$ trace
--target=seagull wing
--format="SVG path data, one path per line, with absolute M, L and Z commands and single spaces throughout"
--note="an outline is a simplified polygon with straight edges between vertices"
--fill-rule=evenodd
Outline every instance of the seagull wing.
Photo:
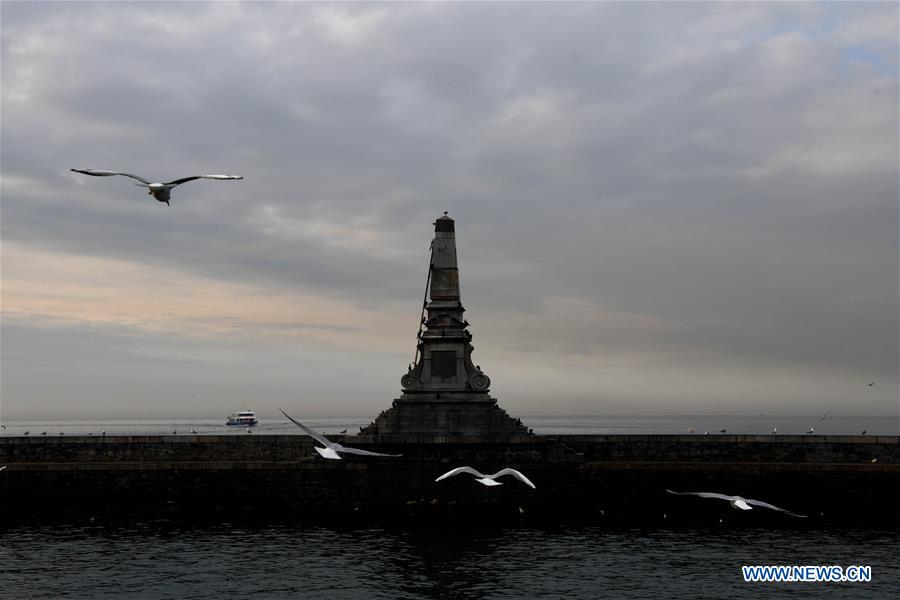
M 523 474 L 519 471 L 515 469 L 509 468 L 505 468 L 490 476 L 493 480 L 497 478 L 504 475 L 512 475 L 521 481 L 533 488 L 536 489 L 536 486 Z
M 281 409 L 279 409 L 287 418 L 303 430 L 306 434 L 327 447 L 331 448 L 335 445 L 322 435 L 289 416 Z
M 234 180 L 239 180 L 244 178 L 242 176 L 232 175 L 210 174 L 212 175 L 204 175 L 187 177 L 167 182 L 165 185 L 173 187 L 191 181 L 198 179 Z
M 334 444 L 335 448 L 338 452 L 360 455 L 369 456 L 394 457 L 398 457 L 403 455 L 397 454 L 390 454 L 374 452 L 355 448 L 347 447 L 343 446 L 339 444 Z
M 786 513 L 792 516 L 803 518 L 806 518 L 806 515 L 801 515 L 793 513 L 787 510 L 762 501 L 750 499 L 743 499 L 748 504 L 763 507 L 777 511 Z
M 94 176 L 102 177 L 106 177 L 119 175 L 128 177 L 139 181 L 146 185 L 150 185 L 151 182 L 141 177 L 131 174 L 106 170 L 84 169 L 70 169 L 71 171 Z
M 706 498 L 711 498 L 720 499 L 724 500 L 731 501 L 735 499 L 735 497 L 716 493 L 696 492 L 677 492 L 670 490 L 666 489 L 667 492 L 672 494 L 679 495 L 692 495 L 701 497 Z
M 458 467 L 451 470 L 438 477 L 435 481 L 439 481 L 458 474 L 463 473 L 469 473 L 477 476 L 483 478 L 487 476 L 472 468 L 467 466 Z

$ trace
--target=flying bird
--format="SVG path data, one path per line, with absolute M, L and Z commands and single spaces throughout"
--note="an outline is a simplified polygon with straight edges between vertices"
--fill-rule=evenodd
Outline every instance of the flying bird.
M 829 410 L 823 415 L 819 418 L 819 421 L 823 421 L 830 415 L 831 411 Z
M 715 493 L 699 492 L 685 492 L 681 493 L 666 489 L 668 493 L 676 495 L 691 495 L 705 498 L 709 498 L 725 500 L 729 502 L 733 508 L 744 510 L 752 510 L 752 506 L 758 506 L 785 513 L 795 517 L 806 518 L 806 515 L 802 515 L 796 514 L 784 509 L 762 501 L 752 499 L 744 498 L 740 496 L 732 496 Z
M 449 477 L 462 473 L 469 473 L 476 476 L 478 482 L 486 486 L 495 486 L 502 485 L 502 482 L 495 481 L 497 478 L 506 475 L 512 475 L 535 490 L 536 487 L 527 477 L 517 470 L 510 468 L 505 468 L 491 475 L 486 475 L 468 466 L 463 466 L 451 470 L 438 477 L 435 481 L 440 481 Z
M 289 416 L 281 409 L 279 409 L 288 419 L 299 427 L 308 435 L 321 444 L 325 445 L 324 449 L 314 445 L 314 449 L 324 458 L 337 460 L 341 459 L 339 453 L 344 453 L 368 456 L 395 457 L 403 456 L 399 454 L 389 454 L 373 452 L 344 446 L 338 443 L 330 441 L 322 435 Z
M 869 387 L 874 387 L 875 385 L 875 380 L 867 384 Z
M 140 182 L 133 185 L 148 188 L 148 194 L 153 196 L 157 201 L 169 204 L 172 189 L 182 184 L 198 179 L 235 180 L 242 180 L 243 176 L 214 174 L 193 176 L 178 179 L 164 183 L 158 182 L 154 183 L 136 175 L 125 173 L 105 170 L 87 169 L 70 169 L 71 171 L 88 175 L 102 177 L 107 177 L 120 175 L 134 179 Z

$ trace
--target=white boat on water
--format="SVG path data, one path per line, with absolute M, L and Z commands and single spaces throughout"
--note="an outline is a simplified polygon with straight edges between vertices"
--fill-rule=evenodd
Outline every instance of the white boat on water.
M 251 427 L 257 425 L 258 421 L 254 411 L 250 410 L 242 410 L 232 414 L 232 415 L 228 417 L 226 425 L 233 426 Z

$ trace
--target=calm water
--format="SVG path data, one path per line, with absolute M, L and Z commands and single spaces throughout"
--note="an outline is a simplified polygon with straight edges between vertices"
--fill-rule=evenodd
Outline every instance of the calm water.
M 758 529 L 727 524 L 711 529 L 629 529 L 589 526 L 538 529 L 526 526 L 474 531 L 461 523 L 447 523 L 443 530 L 400 523 L 388 528 L 341 528 L 266 522 L 255 525 L 222 523 L 210 526 L 162 521 L 112 524 L 88 523 L 0 526 L 0 599 L 43 598 L 423 598 L 739 598 L 743 597 L 838 598 L 900 598 L 900 561 L 897 557 L 897 530 L 880 530 Z M 803 433 L 811 426 L 823 434 L 897 434 L 897 419 L 831 415 L 823 422 L 814 417 L 522 417 L 525 422 L 541 434 L 614 433 L 686 433 L 690 425 L 698 432 L 767 433 L 777 426 L 779 433 Z M 4 435 L 60 434 L 128 435 L 185 433 L 247 435 L 246 430 L 226 427 L 222 418 L 175 421 L 81 421 L 5 422 Z M 740 567 L 745 564 L 870 565 L 874 571 L 872 583 L 743 583 Z M 328 434 L 365 425 L 369 418 L 303 418 L 311 425 Z M 281 418 L 263 416 L 254 433 L 297 434 L 296 428 Z
M 859 416 L 830 414 L 824 421 L 819 419 L 820 415 L 792 416 L 771 415 L 733 416 L 521 416 L 523 422 L 538 434 L 687 434 L 692 427 L 699 436 L 705 431 L 718 435 L 723 428 L 730 434 L 768 434 L 776 427 L 780 435 L 804 434 L 813 426 L 816 433 L 826 435 L 858 435 L 864 430 L 870 435 L 900 435 L 900 421 L 897 416 Z M 78 420 L 2 421 L 7 428 L 1 432 L 3 436 L 38 435 L 45 431 L 49 435 L 99 435 L 103 431 L 111 435 L 188 434 L 194 429 L 199 434 L 221 434 L 247 435 L 246 428 L 226 426 L 223 418 L 215 418 L 178 420 Z M 310 417 L 303 415 L 291 415 L 327 435 L 332 435 L 346 429 L 349 435 L 357 432 L 371 421 L 371 417 Z M 253 434 L 298 434 L 298 428 L 280 415 L 259 415 L 259 425 L 253 428 Z
M 0 598 L 355 598 L 721 598 L 781 596 L 795 598 L 900 598 L 896 531 L 837 531 L 815 532 L 756 530 L 618 530 L 593 527 L 547 530 L 520 528 L 474 531 L 451 529 L 335 529 L 294 525 L 243 527 L 225 524 L 214 527 L 180 527 L 165 521 L 124 526 L 17 527 L 0 533 Z M 740 568 L 744 564 L 803 564 L 872 565 L 872 583 L 743 583 Z

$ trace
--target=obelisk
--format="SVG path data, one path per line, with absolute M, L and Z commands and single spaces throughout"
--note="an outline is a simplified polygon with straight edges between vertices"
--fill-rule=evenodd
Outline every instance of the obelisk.
M 429 273 L 428 301 L 424 308 L 423 327 L 417 341 L 416 360 L 401 379 L 402 395 L 370 425 L 362 430 L 366 434 L 514 434 L 528 433 L 520 420 L 511 418 L 489 394 L 490 379 L 472 360 L 472 335 L 468 330 L 469 324 L 464 318 L 464 308 L 461 301 L 454 220 L 445 214 L 434 222 L 435 229 Z

